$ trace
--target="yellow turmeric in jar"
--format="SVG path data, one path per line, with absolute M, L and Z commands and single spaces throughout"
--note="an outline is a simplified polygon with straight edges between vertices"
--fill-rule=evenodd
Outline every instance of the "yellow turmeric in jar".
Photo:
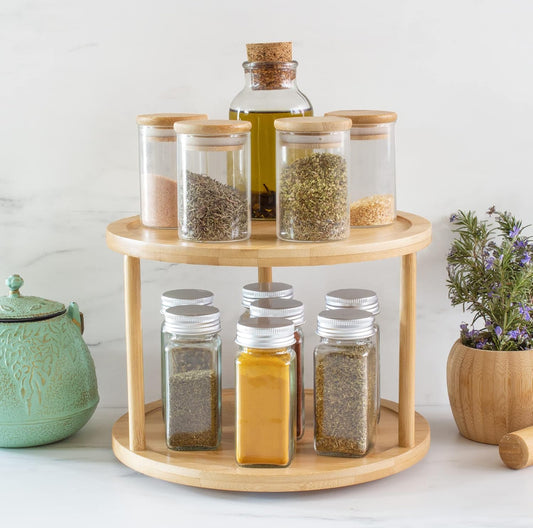
M 242 348 L 236 360 L 236 430 L 235 439 L 237 464 L 252 466 L 274 466 L 283 467 L 289 465 L 294 451 L 294 441 L 296 432 L 295 409 L 296 402 L 295 393 L 295 354 L 292 348 L 270 349 Z

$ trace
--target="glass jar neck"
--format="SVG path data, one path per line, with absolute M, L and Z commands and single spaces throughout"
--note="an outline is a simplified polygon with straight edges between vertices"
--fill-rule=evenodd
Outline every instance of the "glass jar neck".
M 245 74 L 245 88 L 253 90 L 297 89 L 296 78 L 296 69 L 298 64 L 295 60 L 288 62 L 244 62 L 243 66 Z

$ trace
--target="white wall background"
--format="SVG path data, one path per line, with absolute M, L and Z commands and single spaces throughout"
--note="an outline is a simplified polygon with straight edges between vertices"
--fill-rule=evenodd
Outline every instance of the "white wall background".
M 531 135 L 533 116 L 533 3 L 527 0 L 503 1 L 341 0 L 334 2 L 272 0 L 263 3 L 246 0 L 203 1 L 61 0 L 1 0 L 0 9 L 0 278 L 18 271 L 26 280 L 25 292 L 67 302 L 77 299 L 86 317 L 86 338 L 96 362 L 102 405 L 126 405 L 122 258 L 105 247 L 105 227 L 111 220 L 138 213 L 136 114 L 155 112 L 207 112 L 211 118 L 225 118 L 229 102 L 242 85 L 246 42 L 293 40 L 300 87 L 312 101 L 316 115 L 338 108 L 377 108 L 397 111 L 397 174 L 399 207 L 427 217 L 434 225 L 434 242 L 419 255 L 417 403 L 447 403 L 444 365 L 464 315 L 449 306 L 445 284 L 445 258 L 450 238 L 448 215 L 458 207 L 483 212 L 492 204 L 521 216 L 526 223 L 533 223 Z M 399 259 L 381 262 L 300 269 L 276 268 L 273 279 L 293 283 L 297 296 L 307 305 L 307 383 L 311 383 L 314 320 L 327 290 L 350 286 L 376 288 L 383 303 L 383 396 L 397 398 Z M 257 279 L 253 268 L 219 268 L 143 262 L 143 315 L 147 401 L 159 397 L 159 295 L 164 289 L 195 285 L 214 290 L 224 321 L 224 386 L 233 384 L 234 327 L 240 308 L 237 301 L 241 284 Z

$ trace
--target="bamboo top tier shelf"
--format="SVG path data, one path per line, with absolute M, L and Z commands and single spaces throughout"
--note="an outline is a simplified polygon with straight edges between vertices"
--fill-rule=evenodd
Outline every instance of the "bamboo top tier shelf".
M 429 448 L 430 430 L 426 420 L 415 411 L 416 253 L 431 243 L 431 225 L 425 218 L 399 211 L 397 219 L 391 226 L 352 229 L 349 239 L 335 242 L 295 243 L 281 241 L 276 238 L 274 222 L 254 222 L 251 239 L 243 242 L 209 243 L 188 242 L 179 240 L 176 230 L 156 230 L 143 227 L 138 217 L 125 218 L 109 225 L 107 229 L 107 244 L 113 250 L 124 255 L 125 305 L 128 392 L 128 413 L 117 421 L 113 429 L 113 450 L 118 459 L 136 471 L 164 480 L 198 487 L 240 491 L 300 491 L 341 487 L 379 479 L 406 469 L 422 459 Z M 367 457 L 359 458 L 322 457 L 314 454 L 312 430 L 308 427 L 302 440 L 298 441 L 295 458 L 290 467 L 282 469 L 239 468 L 234 461 L 233 428 L 234 393 L 230 390 L 224 391 L 222 413 L 222 443 L 218 451 L 175 452 L 166 449 L 160 402 L 145 404 L 142 342 L 140 260 L 145 259 L 166 262 L 205 265 L 257 267 L 259 282 L 272 281 L 272 267 L 330 265 L 383 259 L 401 256 L 399 380 L 399 404 L 383 400 L 381 421 L 378 427 L 376 444 Z M 312 409 L 312 391 L 306 391 L 307 409 Z M 308 417 L 307 424 L 312 425 L 312 417 Z

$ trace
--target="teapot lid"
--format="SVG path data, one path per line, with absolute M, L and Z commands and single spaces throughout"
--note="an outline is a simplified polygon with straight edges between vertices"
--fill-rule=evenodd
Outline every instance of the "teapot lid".
M 19 322 L 46 319 L 60 314 L 66 311 L 65 306 L 61 303 L 34 296 L 21 296 L 19 290 L 25 282 L 19 275 L 15 274 L 7 278 L 5 282 L 10 291 L 8 296 L 0 296 L 0 322 Z

